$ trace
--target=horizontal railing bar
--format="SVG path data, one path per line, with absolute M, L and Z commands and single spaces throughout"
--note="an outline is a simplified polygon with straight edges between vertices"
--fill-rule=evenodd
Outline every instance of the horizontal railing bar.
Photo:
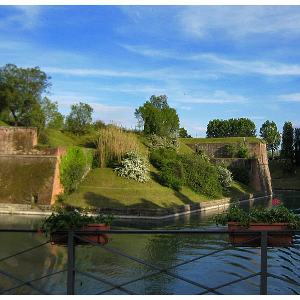
M 300 230 L 296 230 L 292 229 L 288 230 L 234 230 L 178 230 L 119 230 L 115 229 L 105 230 L 86 230 L 74 230 L 74 233 L 81 235 L 87 234 L 91 234 L 96 232 L 101 233 L 106 233 L 129 234 L 226 234 L 230 233 L 239 234 L 251 234 L 260 233 L 265 231 L 275 233 L 279 233 L 286 234 L 284 233 L 300 234 Z M 0 232 L 22 232 L 33 233 L 37 233 L 40 231 L 37 229 L 10 229 L 0 228 Z M 65 233 L 70 230 L 57 230 L 57 233 Z M 42 234 L 45 230 L 41 230 Z

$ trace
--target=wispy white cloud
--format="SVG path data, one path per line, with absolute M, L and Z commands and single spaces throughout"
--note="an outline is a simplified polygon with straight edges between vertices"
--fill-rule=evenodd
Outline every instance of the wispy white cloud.
M 152 49 L 146 46 L 137 46 L 121 44 L 123 47 L 129 51 L 145 56 L 155 57 L 160 60 L 164 58 L 187 61 L 196 61 L 203 64 L 200 66 L 205 69 L 204 63 L 208 64 L 210 71 L 216 79 L 218 73 L 245 74 L 258 74 L 272 76 L 289 76 L 300 75 L 300 64 L 285 64 L 273 61 L 241 60 L 226 58 L 213 53 L 206 53 L 182 55 L 182 54 L 163 49 Z M 192 72 L 191 76 L 196 74 L 196 72 Z
M 41 6 L 32 5 L 28 6 L 24 5 L 18 6 L 10 6 L 5 8 L 10 9 L 11 13 L 6 15 L 8 16 L 0 21 L 0 26 L 5 30 L 11 29 L 18 30 L 31 30 L 36 28 L 42 26 L 43 22 L 42 13 L 45 9 L 45 7 Z
M 75 104 L 81 102 L 85 103 L 87 102 L 99 100 L 97 97 L 92 96 L 88 96 L 70 92 L 67 93 L 59 92 L 57 93 L 56 93 L 51 96 L 51 100 L 54 101 L 58 102 L 60 106 L 67 107 L 71 106 L 69 105 Z
M 220 104 L 239 103 L 245 103 L 248 101 L 244 96 L 238 95 L 233 95 L 226 93 L 228 92 L 220 91 L 215 91 L 211 96 L 209 95 L 204 97 L 183 99 L 181 98 L 176 100 L 177 102 L 184 103 L 201 103 Z
M 289 102 L 300 102 L 300 93 L 295 93 L 291 94 L 285 95 L 280 95 L 277 97 L 280 101 Z
M 188 110 L 188 111 L 192 110 L 192 107 L 186 106 L 180 106 L 179 108 L 183 110 Z
M 182 31 L 187 35 L 191 37 L 204 38 L 215 38 L 214 32 L 219 29 L 219 34 L 222 34 L 222 39 L 225 35 L 235 39 L 255 34 L 274 34 L 281 35 L 288 37 L 298 36 L 300 32 L 300 25 L 299 12 L 300 8 L 297 6 L 268 6 L 264 5 L 252 6 L 218 6 L 187 6 L 178 16 Z

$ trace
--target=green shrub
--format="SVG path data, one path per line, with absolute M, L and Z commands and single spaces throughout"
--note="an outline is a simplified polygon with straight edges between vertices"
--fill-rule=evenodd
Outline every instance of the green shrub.
M 143 158 L 140 154 L 135 151 L 132 150 L 126 153 L 124 158 L 121 162 L 118 167 L 115 168 L 115 172 L 116 170 L 119 177 L 120 176 L 124 177 L 128 179 L 133 179 L 139 182 L 145 183 L 146 182 L 150 180 L 150 177 L 148 176 L 149 168 L 148 164 L 145 158 Z
M 248 148 L 240 143 L 238 143 L 237 147 L 237 151 L 235 156 L 238 158 L 248 158 L 250 157 L 250 153 Z
M 170 161 L 177 160 L 178 155 L 174 150 L 163 148 L 159 148 L 155 150 L 150 152 L 150 157 L 149 157 L 151 164 L 157 168 L 159 170 L 164 166 L 166 166 Z
M 68 194 L 76 190 L 79 184 L 86 173 L 92 164 L 93 156 L 91 150 L 87 153 L 84 152 L 83 148 L 72 146 L 67 149 L 66 155 L 62 156 L 60 165 L 59 166 L 60 175 L 59 176 L 62 184 L 66 193 Z
M 218 197 L 222 196 L 222 187 L 220 183 L 219 184 L 217 169 L 211 163 L 204 160 L 195 155 L 184 155 L 181 159 L 183 164 L 184 170 L 185 185 L 191 189 L 198 194 L 202 194 L 213 197 Z
M 177 191 L 180 191 L 185 182 L 184 179 L 184 172 L 182 162 L 177 160 L 171 160 L 162 166 L 160 171 L 158 175 L 159 177 L 159 182 L 164 186 L 166 186 L 173 189 Z
M 225 145 L 224 150 L 224 157 L 229 158 L 233 158 L 235 155 L 235 151 L 234 147 L 232 143 Z
M 230 165 L 229 167 L 228 165 L 228 170 L 232 172 L 233 179 L 243 183 L 245 184 L 249 184 L 250 182 L 250 177 L 249 172 L 245 167 L 241 166 Z

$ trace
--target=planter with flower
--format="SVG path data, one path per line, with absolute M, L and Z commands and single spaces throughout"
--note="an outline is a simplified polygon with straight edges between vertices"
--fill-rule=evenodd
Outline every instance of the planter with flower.
M 101 233 L 98 231 L 104 230 L 106 231 L 110 229 L 110 225 L 116 217 L 112 214 L 106 216 L 102 214 L 95 216 L 90 216 L 86 214 L 81 214 L 76 210 L 74 211 L 60 211 L 57 213 L 53 213 L 48 217 L 43 220 L 41 224 L 38 224 L 35 226 L 42 230 L 47 235 L 49 234 L 51 238 L 53 244 L 58 245 L 67 245 L 68 241 L 68 237 L 66 234 L 57 232 L 57 231 L 62 230 L 95 230 L 94 234 L 80 235 L 83 237 L 97 243 L 106 244 L 108 241 L 109 234 L 105 233 Z M 94 245 L 79 238 L 75 238 L 76 245 Z
M 247 247 L 249 246 L 254 247 L 261 247 L 260 233 L 256 233 L 250 234 L 251 231 L 262 231 L 260 230 L 274 231 L 274 233 L 268 231 L 268 236 L 267 245 L 273 247 L 287 247 L 290 245 L 292 238 L 292 232 L 288 230 L 297 229 L 300 227 L 300 217 L 287 209 L 278 199 L 273 199 L 273 206 L 271 210 L 267 210 L 260 205 L 251 207 L 248 213 L 239 207 L 239 203 L 237 200 L 221 214 L 214 216 L 214 219 L 217 225 L 228 225 L 228 230 L 237 232 L 229 234 L 230 241 L 234 246 Z M 244 234 L 238 232 L 239 231 L 246 231 L 244 230 L 250 231 Z

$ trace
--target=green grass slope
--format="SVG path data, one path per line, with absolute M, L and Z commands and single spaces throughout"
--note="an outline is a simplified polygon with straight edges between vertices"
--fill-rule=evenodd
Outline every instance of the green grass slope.
M 74 206 L 90 206 L 99 207 L 122 208 L 163 208 L 202 202 L 214 199 L 205 196 L 196 194 L 188 188 L 184 186 L 180 193 L 169 188 L 162 186 L 154 180 L 157 171 L 152 169 L 151 175 L 152 179 L 146 183 L 140 183 L 133 180 L 117 176 L 116 172 L 109 168 L 98 168 L 92 170 L 83 181 L 77 191 L 67 196 L 65 203 Z M 244 193 L 255 193 L 256 191 L 238 182 L 234 182 L 233 186 L 224 193 L 224 197 L 228 197 L 240 195 Z
M 269 163 L 270 174 L 271 174 L 273 188 L 279 190 L 300 190 L 300 168 L 299 166 L 295 166 L 293 170 L 294 171 L 290 173 L 284 172 L 285 166 L 284 168 L 284 163 L 283 161 L 271 160 Z

